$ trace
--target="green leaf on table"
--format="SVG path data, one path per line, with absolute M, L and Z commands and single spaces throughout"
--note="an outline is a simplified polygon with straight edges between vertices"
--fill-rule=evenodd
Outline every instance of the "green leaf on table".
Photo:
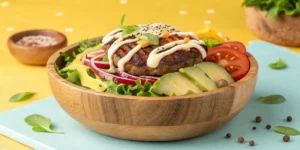
M 212 39 L 204 38 L 200 38 L 200 40 L 202 40 L 204 42 L 207 47 L 208 48 L 212 48 L 222 44 L 220 41 Z
M 260 97 L 258 100 L 258 102 L 266 104 L 279 104 L 284 102 L 285 100 L 285 98 L 281 95 L 269 95 L 271 96 Z
M 52 130 L 50 126 L 51 126 L 51 119 L 38 114 L 34 114 L 32 115 L 27 116 L 24 120 L 28 125 L 32 126 L 32 130 L 38 132 L 42 132 L 57 133 L 61 134 L 65 132 L 61 131 Z
M 277 127 L 273 127 L 273 130 L 279 133 L 286 134 L 284 135 L 289 135 L 293 136 L 300 135 L 300 132 L 297 130 L 293 128 L 284 126 L 275 126 Z
M 122 34 L 123 36 L 129 34 L 130 34 L 140 29 L 140 27 L 136 25 L 125 26 L 124 24 L 125 20 L 126 14 L 123 14 L 121 18 L 121 24 L 119 26 L 122 30 L 123 28 Z
M 138 36 L 138 39 L 150 41 L 148 42 L 152 45 L 158 45 L 159 43 L 159 37 L 160 36 L 149 33 L 142 33 L 142 34 Z
M 9 100 L 11 102 L 17 102 L 27 100 L 33 96 L 33 95 L 37 93 L 31 92 L 21 92 L 23 93 L 19 93 L 12 96 Z
M 269 65 L 272 69 L 283 69 L 287 67 L 287 66 L 283 60 L 282 59 L 278 59 L 278 61 Z

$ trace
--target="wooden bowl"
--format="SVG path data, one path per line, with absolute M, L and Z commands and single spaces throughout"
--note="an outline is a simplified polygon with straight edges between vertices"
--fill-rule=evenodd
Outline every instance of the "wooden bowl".
M 273 18 L 266 17 L 267 12 L 265 11 L 260 11 L 259 9 L 252 7 L 248 7 L 245 9 L 246 15 L 246 23 L 248 27 L 255 35 L 264 40 L 281 45 L 290 46 L 300 46 L 300 16 L 289 16 L 282 14 L 281 14 L 275 19 L 271 19 Z
M 23 31 L 15 34 L 10 37 L 7 42 L 7 44 L 11 54 L 19 61 L 22 63 L 30 65 L 45 65 L 50 56 L 57 51 L 67 45 L 67 39 L 65 35 L 59 32 L 52 30 L 26 30 L 28 31 Z M 39 35 L 50 36 L 56 39 L 57 40 L 57 44 L 52 46 L 42 47 L 36 47 L 24 46 L 16 44 L 16 42 L 23 38 L 25 36 L 29 36 L 32 35 Z
M 63 66 L 63 59 L 57 52 L 48 60 L 47 67 L 50 85 L 53 93 L 57 101 L 64 110 L 72 117 L 85 126 L 100 133 L 118 138 L 131 140 L 146 141 L 165 141 L 180 140 L 199 136 L 211 132 L 232 119 L 243 109 L 250 99 L 256 85 L 258 66 L 257 62 L 253 56 L 248 54 L 250 60 L 251 66 L 249 73 L 241 80 L 227 87 L 218 89 L 208 92 L 183 96 L 169 97 L 148 97 L 126 96 L 94 91 L 94 90 L 84 88 L 73 84 L 60 77 L 55 70 L 54 65 Z M 78 48 L 78 44 L 74 44 L 59 51 L 70 53 Z

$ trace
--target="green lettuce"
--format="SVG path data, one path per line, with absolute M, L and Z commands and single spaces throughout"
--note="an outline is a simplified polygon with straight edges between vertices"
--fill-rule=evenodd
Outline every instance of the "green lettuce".
M 300 0 L 245 0 L 243 4 L 243 6 L 251 7 L 255 7 L 258 8 L 263 11 L 268 11 L 267 16 L 274 19 L 280 14 L 290 15 L 288 16 L 296 15 L 294 16 L 300 15 Z
M 202 40 L 204 42 L 207 47 L 208 48 L 212 48 L 222 44 L 220 41 L 212 39 L 204 38 L 200 38 L 200 40 Z
M 152 92 L 152 86 L 147 80 L 142 86 L 141 80 L 135 80 L 136 84 L 135 86 L 122 84 L 118 84 L 110 80 L 106 81 L 107 86 L 108 85 L 106 90 L 105 92 L 117 94 L 122 95 L 142 96 L 159 96 Z

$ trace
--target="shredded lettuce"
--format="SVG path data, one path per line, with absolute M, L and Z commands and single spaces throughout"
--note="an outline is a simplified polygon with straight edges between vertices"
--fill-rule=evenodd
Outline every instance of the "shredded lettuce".
M 243 4 L 243 6 L 251 7 L 255 7 L 258 8 L 263 11 L 268 11 L 267 16 L 274 19 L 280 14 L 282 13 L 286 15 L 292 16 L 293 15 L 300 15 L 300 1 L 298 0 L 245 0 Z
M 107 90 L 105 92 L 117 94 L 122 95 L 142 96 L 159 96 L 152 92 L 152 86 L 147 80 L 142 86 L 141 80 L 136 80 L 136 84 L 135 86 L 122 84 L 118 84 L 110 80 L 109 80 L 105 82 L 108 86 L 107 85 Z
M 204 42 L 207 47 L 208 48 L 212 48 L 222 44 L 220 41 L 212 39 L 204 38 L 200 38 L 200 40 L 202 40 Z

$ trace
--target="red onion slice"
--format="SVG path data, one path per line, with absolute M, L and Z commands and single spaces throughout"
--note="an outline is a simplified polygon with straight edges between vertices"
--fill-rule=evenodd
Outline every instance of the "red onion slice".
M 99 68 L 104 69 L 109 69 L 110 67 L 109 63 L 100 61 L 95 61 L 95 65 Z M 91 60 L 88 59 L 87 56 L 84 56 L 82 59 L 84 65 L 91 67 Z M 101 58 L 107 55 L 105 55 L 105 54 L 101 54 L 96 57 Z
M 122 77 L 134 80 L 136 80 L 140 79 L 142 83 L 145 83 L 147 79 L 152 85 L 157 79 L 151 78 L 144 78 L 132 75 L 122 71 L 118 69 L 116 69 L 117 74 L 121 76 Z
M 96 65 L 96 64 L 95 60 L 99 58 L 99 57 L 103 57 L 100 55 L 99 56 L 93 57 L 90 62 L 91 68 L 92 71 L 97 75 L 107 80 L 111 80 L 116 83 L 124 84 L 129 85 L 136 85 L 135 80 L 130 79 L 117 76 L 114 75 L 101 70 L 102 69 L 99 69 Z

